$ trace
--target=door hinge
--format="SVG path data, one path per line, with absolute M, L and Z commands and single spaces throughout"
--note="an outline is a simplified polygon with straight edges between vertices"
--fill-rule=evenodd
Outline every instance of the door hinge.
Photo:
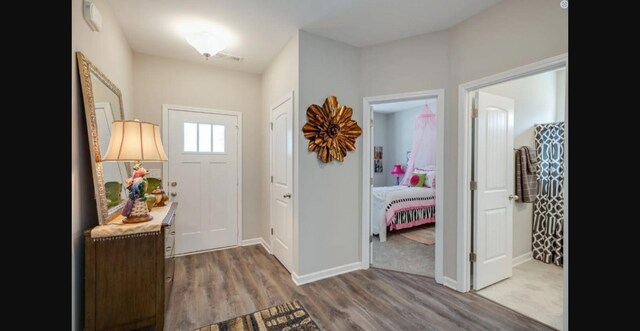
M 470 181 L 470 190 L 477 190 L 477 182 L 475 181 Z
M 478 109 L 476 108 L 475 107 L 472 111 L 472 118 L 477 118 L 478 116 Z
M 373 178 L 370 178 L 370 185 L 373 185 Z
M 273 176 L 270 176 L 271 183 L 273 183 Z
M 372 238 L 374 237 L 371 235 L 370 234 L 369 241 L 371 244 L 373 240 Z
M 273 235 L 273 228 L 271 228 L 271 235 Z
M 270 122 L 270 129 L 273 130 L 273 122 Z
M 476 254 L 472 252 L 470 252 L 469 256 L 469 260 L 470 262 L 474 262 L 475 264 L 476 260 Z
M 370 121 L 370 127 L 374 127 L 374 122 L 372 118 Z

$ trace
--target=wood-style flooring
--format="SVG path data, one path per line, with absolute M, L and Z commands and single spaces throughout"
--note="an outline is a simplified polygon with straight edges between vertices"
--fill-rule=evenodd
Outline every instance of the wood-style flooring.
M 286 269 L 259 245 L 255 245 L 180 257 L 176 258 L 174 280 L 165 321 L 165 330 L 190 330 L 275 305 L 298 299 L 322 330 L 468 330 L 554 330 L 545 325 L 474 294 L 457 292 L 436 283 L 432 278 L 373 268 L 353 272 L 300 286 L 295 285 Z

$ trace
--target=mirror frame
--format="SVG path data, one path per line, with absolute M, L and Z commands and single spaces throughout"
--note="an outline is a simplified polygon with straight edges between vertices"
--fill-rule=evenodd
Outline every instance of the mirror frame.
M 92 172 L 94 181 L 94 190 L 98 213 L 99 224 L 103 225 L 118 216 L 124 205 L 124 203 L 110 209 L 107 208 L 107 203 L 104 182 L 103 170 L 99 145 L 93 90 L 91 79 L 92 72 L 118 97 L 119 101 L 121 119 L 124 120 L 124 111 L 121 90 L 114 84 L 90 61 L 86 57 L 83 52 L 76 52 L 77 57 L 78 71 L 81 84 L 89 142 L 91 157 Z M 127 173 L 130 173 L 129 168 L 130 164 L 126 164 Z

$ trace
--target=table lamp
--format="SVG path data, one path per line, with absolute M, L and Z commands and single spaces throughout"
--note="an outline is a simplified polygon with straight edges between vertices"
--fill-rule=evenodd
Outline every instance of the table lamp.
M 149 213 L 145 197 L 147 182 L 145 176 L 149 173 L 141 165 L 141 161 L 167 161 L 168 159 L 161 142 L 159 126 L 151 123 L 143 122 L 136 120 L 117 120 L 112 123 L 111 128 L 111 135 L 108 148 L 101 161 L 112 161 L 135 162 L 134 170 L 130 178 L 127 179 L 125 185 L 129 192 L 128 199 L 122 210 L 121 214 L 126 217 L 122 223 L 138 223 L 152 220 L 154 218 Z
M 399 185 L 399 177 L 400 175 L 404 175 L 405 173 L 402 169 L 402 168 L 401 164 L 395 164 L 393 169 L 391 172 L 391 174 L 396 175 L 397 182 L 396 185 Z

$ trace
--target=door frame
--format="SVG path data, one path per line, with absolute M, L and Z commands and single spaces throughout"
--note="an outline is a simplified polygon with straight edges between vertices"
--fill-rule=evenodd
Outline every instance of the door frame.
M 162 138 L 168 154 L 169 152 L 169 111 L 174 110 L 220 115 L 235 116 L 238 118 L 238 149 L 237 153 L 238 175 L 238 184 L 237 199 L 238 203 L 237 210 L 238 219 L 237 226 L 237 241 L 236 245 L 213 250 L 225 249 L 231 247 L 240 246 L 242 243 L 242 227 L 243 223 L 242 210 L 242 175 L 243 171 L 242 160 L 242 113 L 237 111 L 220 110 L 210 108 L 196 107 L 168 104 L 162 104 Z M 168 193 L 168 178 L 169 162 L 165 160 L 162 164 L 162 175 L 163 189 Z M 199 251 L 196 253 L 201 253 L 206 251 Z
M 568 70 L 568 52 L 559 55 L 489 76 L 459 85 L 458 116 L 458 174 L 457 193 L 458 197 L 457 212 L 457 270 L 458 290 L 462 292 L 470 291 L 470 276 L 471 265 L 469 259 L 471 244 L 471 205 L 473 201 L 469 188 L 469 183 L 472 177 L 471 170 L 472 153 L 471 130 L 471 119 L 472 94 L 477 90 L 484 87 L 508 81 L 533 75 L 547 71 L 564 67 Z M 564 271 L 566 275 L 568 269 L 567 256 L 568 214 L 565 212 L 564 221 L 564 228 L 563 249 L 565 257 Z M 568 173 L 565 173 L 565 200 L 568 200 Z M 565 127 L 568 127 L 568 98 L 565 107 Z M 567 169 L 568 151 L 565 160 L 565 169 Z M 565 89 L 565 94 L 568 95 L 568 89 Z M 569 311 L 565 304 L 565 312 Z
M 443 251 L 444 247 L 443 238 L 443 221 L 445 216 L 444 203 L 444 176 L 445 172 L 444 163 L 444 126 L 446 116 L 445 109 L 445 89 L 440 89 L 365 97 L 363 97 L 363 150 L 362 167 L 363 171 L 362 184 L 362 226 L 361 249 L 361 268 L 367 270 L 370 266 L 370 223 L 371 189 L 373 156 L 372 125 L 373 118 L 370 106 L 378 103 L 398 101 L 403 101 L 437 97 L 436 124 L 437 135 L 436 168 L 438 173 L 436 177 L 436 236 L 435 259 L 435 279 L 437 283 L 443 284 Z
M 289 91 L 275 102 L 269 109 L 269 119 L 270 123 L 273 123 L 273 110 L 275 109 L 284 103 L 290 100 L 292 105 L 291 111 L 292 131 L 292 163 L 290 164 L 292 171 L 291 185 L 292 195 L 290 199 L 291 209 L 291 216 L 292 234 L 290 246 L 291 261 L 291 265 L 285 266 L 290 273 L 293 274 L 294 254 L 294 248 L 293 244 L 295 235 L 294 231 L 294 202 L 297 196 L 293 193 L 294 187 L 294 183 L 297 182 L 295 177 L 294 166 L 295 154 L 296 152 L 294 144 L 295 130 L 295 123 L 294 118 L 295 114 L 294 95 L 294 91 Z M 269 175 L 273 176 L 274 171 L 273 166 L 273 130 L 269 129 Z M 273 186 L 271 181 L 269 184 L 269 201 L 268 205 L 269 211 L 270 228 L 273 228 L 273 210 L 271 204 L 273 196 Z M 270 247 L 273 247 L 273 236 L 269 230 L 269 243 Z M 273 255 L 273 252 L 268 252 L 272 255 Z

